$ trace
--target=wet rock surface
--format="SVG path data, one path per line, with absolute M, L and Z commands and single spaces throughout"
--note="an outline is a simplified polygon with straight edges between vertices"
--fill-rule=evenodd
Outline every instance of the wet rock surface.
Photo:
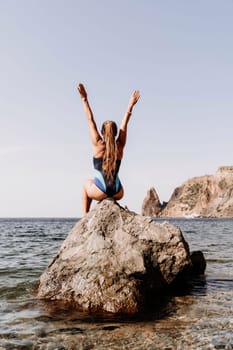
M 39 281 L 37 297 L 41 299 L 56 300 L 67 303 L 73 307 L 83 310 L 105 312 L 135 314 L 143 308 L 153 296 L 153 301 L 159 301 L 165 290 L 184 271 L 193 266 L 188 246 L 179 228 L 167 222 L 157 223 L 152 220 L 120 207 L 117 203 L 110 199 L 106 199 L 99 204 L 75 225 L 63 243 L 58 253 L 41 276 Z

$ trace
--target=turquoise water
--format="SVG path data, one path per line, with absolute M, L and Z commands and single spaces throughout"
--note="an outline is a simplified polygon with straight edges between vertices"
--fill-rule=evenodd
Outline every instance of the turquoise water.
M 202 250 L 207 261 L 207 268 L 205 276 L 197 279 L 185 290 L 167 298 L 165 303 L 160 308 L 130 319 L 111 317 L 102 318 L 97 315 L 92 315 L 59 309 L 52 303 L 46 305 L 36 300 L 33 295 L 33 288 L 37 280 L 57 251 L 67 234 L 77 221 L 76 219 L 0 219 L 0 349 L 78 349 L 82 350 L 97 349 L 146 349 L 150 350 L 161 349 L 233 349 L 233 219 L 190 219 L 168 220 L 180 227 L 185 238 L 188 242 L 191 250 Z

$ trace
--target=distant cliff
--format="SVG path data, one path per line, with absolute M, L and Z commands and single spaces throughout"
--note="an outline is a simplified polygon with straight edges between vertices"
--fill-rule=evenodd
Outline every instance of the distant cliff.
M 155 189 L 151 188 L 148 192 L 146 197 L 143 202 L 142 209 L 142 215 L 148 216 L 165 217 L 233 217 L 233 166 L 221 166 L 215 174 L 196 177 L 187 180 L 179 187 L 175 189 L 170 199 L 167 203 L 161 203 Z

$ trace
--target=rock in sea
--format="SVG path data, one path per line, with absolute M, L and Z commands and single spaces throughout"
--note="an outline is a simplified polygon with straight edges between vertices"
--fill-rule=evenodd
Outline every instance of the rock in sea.
M 148 217 L 142 216 L 121 207 L 118 203 L 111 199 L 106 199 L 99 203 L 74 226 L 63 243 L 58 253 L 41 276 L 39 281 L 37 295 L 39 299 L 59 300 L 79 309 L 91 311 L 119 313 L 137 313 L 145 306 L 149 295 L 159 300 L 164 291 L 175 279 L 192 265 L 189 248 L 179 228 L 167 222 L 157 223 Z

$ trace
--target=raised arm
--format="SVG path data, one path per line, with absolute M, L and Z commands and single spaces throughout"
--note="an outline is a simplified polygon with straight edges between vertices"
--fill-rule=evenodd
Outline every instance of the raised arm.
M 135 105 L 140 97 L 140 94 L 138 90 L 135 90 L 130 99 L 128 107 L 121 124 L 119 135 L 117 140 L 119 144 L 120 144 L 122 148 L 125 146 L 127 137 L 127 126 L 131 116 L 134 105 Z
M 91 140 L 94 146 L 97 146 L 99 140 L 101 140 L 101 137 L 98 131 L 94 117 L 88 101 L 87 94 L 87 93 L 83 84 L 80 83 L 77 88 L 79 92 L 81 98 L 83 102 L 84 110 L 87 118 L 91 136 Z

